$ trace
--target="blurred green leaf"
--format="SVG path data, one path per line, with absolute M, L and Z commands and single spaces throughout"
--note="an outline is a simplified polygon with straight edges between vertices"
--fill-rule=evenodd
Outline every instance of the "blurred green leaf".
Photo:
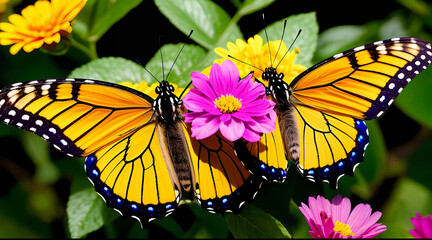
M 49 226 L 35 215 L 29 214 L 29 209 L 27 206 L 29 194 L 20 186 L 16 185 L 7 195 L 2 196 L 0 199 L 0 238 L 50 238 L 51 237 Z
M 80 78 L 100 80 L 116 83 L 126 81 L 134 83 L 140 83 L 141 81 L 145 81 L 149 82 L 151 80 L 151 76 L 145 71 L 145 69 L 138 64 L 132 61 L 123 58 L 117 57 L 107 57 L 105 58 L 101 58 L 90 62 L 72 71 L 68 77 L 73 78 Z
M 322 32 L 319 37 L 318 45 L 316 53 L 316 59 L 320 61 L 339 53 L 349 49 L 359 44 L 359 39 L 362 39 L 367 32 L 367 28 L 365 26 L 351 25 L 342 25 L 340 26 L 333 27 Z
M 313 64 L 311 61 L 315 51 L 317 45 L 318 37 L 318 25 L 315 12 L 307 13 L 292 15 L 286 18 L 287 22 L 284 39 L 284 43 L 289 47 L 294 40 L 298 32 L 301 28 L 302 32 L 299 37 L 296 41 L 293 46 L 299 48 L 300 52 L 296 59 L 296 63 L 309 67 Z M 282 33 L 283 29 L 284 19 L 267 26 L 267 32 L 269 40 L 272 41 L 280 40 Z M 257 33 L 265 40 L 266 38 L 264 29 Z
M 69 196 L 69 200 L 67 206 L 68 224 L 72 239 L 73 238 L 80 238 L 85 236 L 89 233 L 94 231 L 100 228 L 104 223 L 103 212 L 103 208 L 107 208 L 103 200 L 96 192 L 93 187 L 92 188 L 88 188 L 72 194 Z
M 242 38 L 241 32 L 235 21 L 232 21 L 231 18 L 225 10 L 218 5 L 211 1 L 207 0 L 195 1 L 197 0 L 154 0 L 159 9 L 171 22 L 175 26 L 187 36 L 193 29 L 192 39 L 207 49 L 213 50 L 216 47 L 225 45 L 227 41 L 234 41 L 238 38 Z
M 432 176 L 431 172 L 432 166 L 432 161 L 429 160 L 432 155 L 432 139 L 430 136 L 427 140 L 417 147 L 416 151 L 408 158 L 407 163 L 408 164 L 407 169 L 407 176 L 417 181 L 427 187 L 432 191 Z
M 77 26 L 74 30 L 84 41 L 84 39 L 88 42 L 95 42 L 100 39 L 103 35 L 113 24 L 117 22 L 127 14 L 131 10 L 141 3 L 142 0 L 115 1 L 111 0 L 88 0 L 86 5 L 80 14 L 76 17 L 75 21 Z
M 22 51 L 15 55 L 11 55 L 8 51 L 8 48 L 2 47 L 0 49 L 0 72 L 2 73 L 1 80 L 1 84 L 5 86 L 14 83 L 19 82 L 23 82 L 40 79 L 65 77 L 68 73 L 68 71 L 60 67 L 57 61 L 58 57 L 47 55 L 39 51 L 34 51 L 30 53 L 26 53 Z
M 261 238 L 265 239 L 272 238 L 291 238 L 291 236 L 285 227 L 276 219 L 271 216 L 260 209 L 248 203 L 242 210 L 239 214 L 226 214 L 225 217 L 228 227 L 235 238 Z
M 161 49 L 163 56 L 163 69 L 165 76 L 162 76 L 162 62 L 159 50 L 155 54 L 151 59 L 146 65 L 146 68 L 160 81 L 165 78 L 172 67 L 173 67 L 168 79 L 169 82 L 178 84 L 180 86 L 184 87 L 191 81 L 190 77 L 191 71 L 202 71 L 198 67 L 204 57 L 205 57 L 206 53 L 204 49 L 198 46 L 190 44 L 185 45 L 185 46 L 177 60 L 173 66 L 174 61 L 178 55 L 180 50 L 183 46 L 183 44 L 165 44 Z M 152 77 L 151 83 L 156 82 Z
M 387 226 L 387 230 L 379 235 L 380 238 L 413 238 L 409 233 L 409 230 L 414 228 L 410 220 L 411 217 L 415 217 L 415 212 L 420 212 L 423 216 L 432 213 L 432 192 L 430 191 L 422 185 L 408 178 L 401 178 L 397 183 L 392 193 L 389 198 L 388 204 L 384 208 L 382 217 L 380 222 Z
M 432 81 L 429 80 L 432 79 L 432 68 L 429 67 L 414 78 L 408 85 L 395 101 L 395 103 L 404 113 L 412 118 L 417 121 L 431 128 L 432 128 L 432 111 L 430 111 L 432 100 L 432 94 L 429 93 L 432 88 Z
M 245 0 L 243 4 L 239 10 L 238 9 L 238 14 L 242 16 L 248 15 L 258 11 L 268 6 L 276 0 Z
M 22 134 L 22 140 L 24 149 L 28 155 L 32 160 L 36 167 L 36 171 L 35 176 L 36 180 L 42 183 L 53 183 L 58 180 L 60 175 L 58 170 L 52 162 L 50 157 L 49 148 L 49 143 L 44 140 L 40 137 L 32 133 L 26 131 L 22 131 L 21 136 Z

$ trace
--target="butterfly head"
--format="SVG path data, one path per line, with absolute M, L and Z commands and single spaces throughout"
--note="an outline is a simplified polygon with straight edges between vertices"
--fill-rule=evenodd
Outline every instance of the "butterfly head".
M 174 86 L 167 81 L 163 80 L 155 90 L 158 95 L 156 99 L 153 104 L 153 109 L 157 114 L 159 118 L 162 122 L 175 122 L 179 117 L 179 113 L 178 108 L 182 105 L 182 101 L 174 93 Z
M 285 74 L 281 73 L 278 74 L 276 68 L 272 67 L 268 67 L 270 68 L 266 68 L 262 75 L 262 79 L 268 82 L 267 95 L 271 95 L 277 102 L 286 101 L 288 101 L 290 95 L 288 90 L 289 88 L 288 84 L 283 80 Z

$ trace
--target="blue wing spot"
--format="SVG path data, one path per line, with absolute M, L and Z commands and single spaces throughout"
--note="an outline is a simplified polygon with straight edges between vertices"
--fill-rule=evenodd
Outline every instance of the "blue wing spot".
M 168 210 L 168 209 L 172 208 L 172 205 L 171 204 L 167 204 L 165 208 Z
M 154 208 L 150 206 L 147 208 L 148 212 L 154 212 Z
M 343 167 L 344 163 L 342 161 L 338 163 L 339 168 L 340 167 Z
M 210 200 L 207 204 L 208 206 L 212 206 L 213 204 Z
M 134 211 L 138 209 L 137 205 L 135 204 L 131 204 L 132 211 L 133 209 Z
M 229 201 L 225 198 L 223 198 L 222 201 L 223 204 L 225 204 Z
M 329 168 L 327 166 L 324 170 L 324 173 L 328 173 L 329 172 Z
M 264 169 L 266 168 L 265 164 L 261 164 L 260 168 L 261 166 L 261 169 L 265 170 Z
M 91 173 L 95 176 L 97 176 L 95 177 L 99 176 L 99 172 L 95 169 L 93 169 Z
M 308 173 L 308 175 L 314 175 L 314 170 L 309 170 Z

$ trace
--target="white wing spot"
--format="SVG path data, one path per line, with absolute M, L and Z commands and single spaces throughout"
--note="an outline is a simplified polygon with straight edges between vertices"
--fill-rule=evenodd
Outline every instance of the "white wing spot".
M 398 76 L 399 79 L 403 79 L 405 77 L 404 73 L 399 73 Z
M 384 95 L 380 97 L 382 98 L 379 99 L 380 102 L 383 102 L 385 100 L 385 96 Z
M 395 84 L 394 83 L 390 83 L 389 85 L 389 89 L 393 89 L 395 86 Z
M 54 134 L 56 134 L 56 129 L 54 128 L 50 128 L 49 131 L 50 132 Z
M 14 110 L 10 110 L 8 113 L 8 115 L 13 116 L 17 115 L 16 114 L 16 111 Z
M 36 120 L 35 123 L 36 125 L 41 126 L 43 125 L 43 122 L 40 120 Z
M 30 119 L 30 116 L 26 114 L 25 114 L 21 117 L 23 121 L 24 119 L 26 121 Z

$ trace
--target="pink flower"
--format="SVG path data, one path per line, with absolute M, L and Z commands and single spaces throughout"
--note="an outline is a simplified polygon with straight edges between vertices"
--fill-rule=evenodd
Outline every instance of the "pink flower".
M 420 213 L 416 213 L 416 218 L 412 217 L 411 220 L 412 224 L 414 225 L 414 229 L 410 229 L 409 232 L 413 237 L 418 238 L 432 238 L 432 216 L 428 215 L 423 218 Z
M 275 130 L 276 113 L 274 111 L 275 102 L 267 99 L 264 86 L 252 80 L 252 73 L 240 81 L 238 68 L 229 60 L 225 60 L 221 65 L 217 64 L 213 64 L 208 77 L 201 72 L 191 72 L 192 83 L 195 88 L 190 89 L 190 90 L 183 99 L 184 105 L 190 112 L 185 114 L 185 122 L 192 123 L 192 137 L 199 139 L 207 138 L 219 130 L 224 137 L 231 141 L 237 140 L 243 137 L 246 141 L 255 142 L 261 138 L 261 133 L 267 133 Z
M 317 198 L 309 197 L 309 208 L 306 204 L 301 203 L 300 211 L 302 212 L 312 230 L 313 231 L 308 231 L 313 238 L 372 238 L 386 230 L 386 226 L 380 223 L 376 223 L 381 216 L 381 212 L 374 212 L 371 216 L 372 210 L 369 204 L 359 204 L 351 211 L 351 203 L 349 199 L 345 197 L 343 199 L 340 195 L 336 195 L 330 204 L 330 201 L 321 196 L 317 196 Z

